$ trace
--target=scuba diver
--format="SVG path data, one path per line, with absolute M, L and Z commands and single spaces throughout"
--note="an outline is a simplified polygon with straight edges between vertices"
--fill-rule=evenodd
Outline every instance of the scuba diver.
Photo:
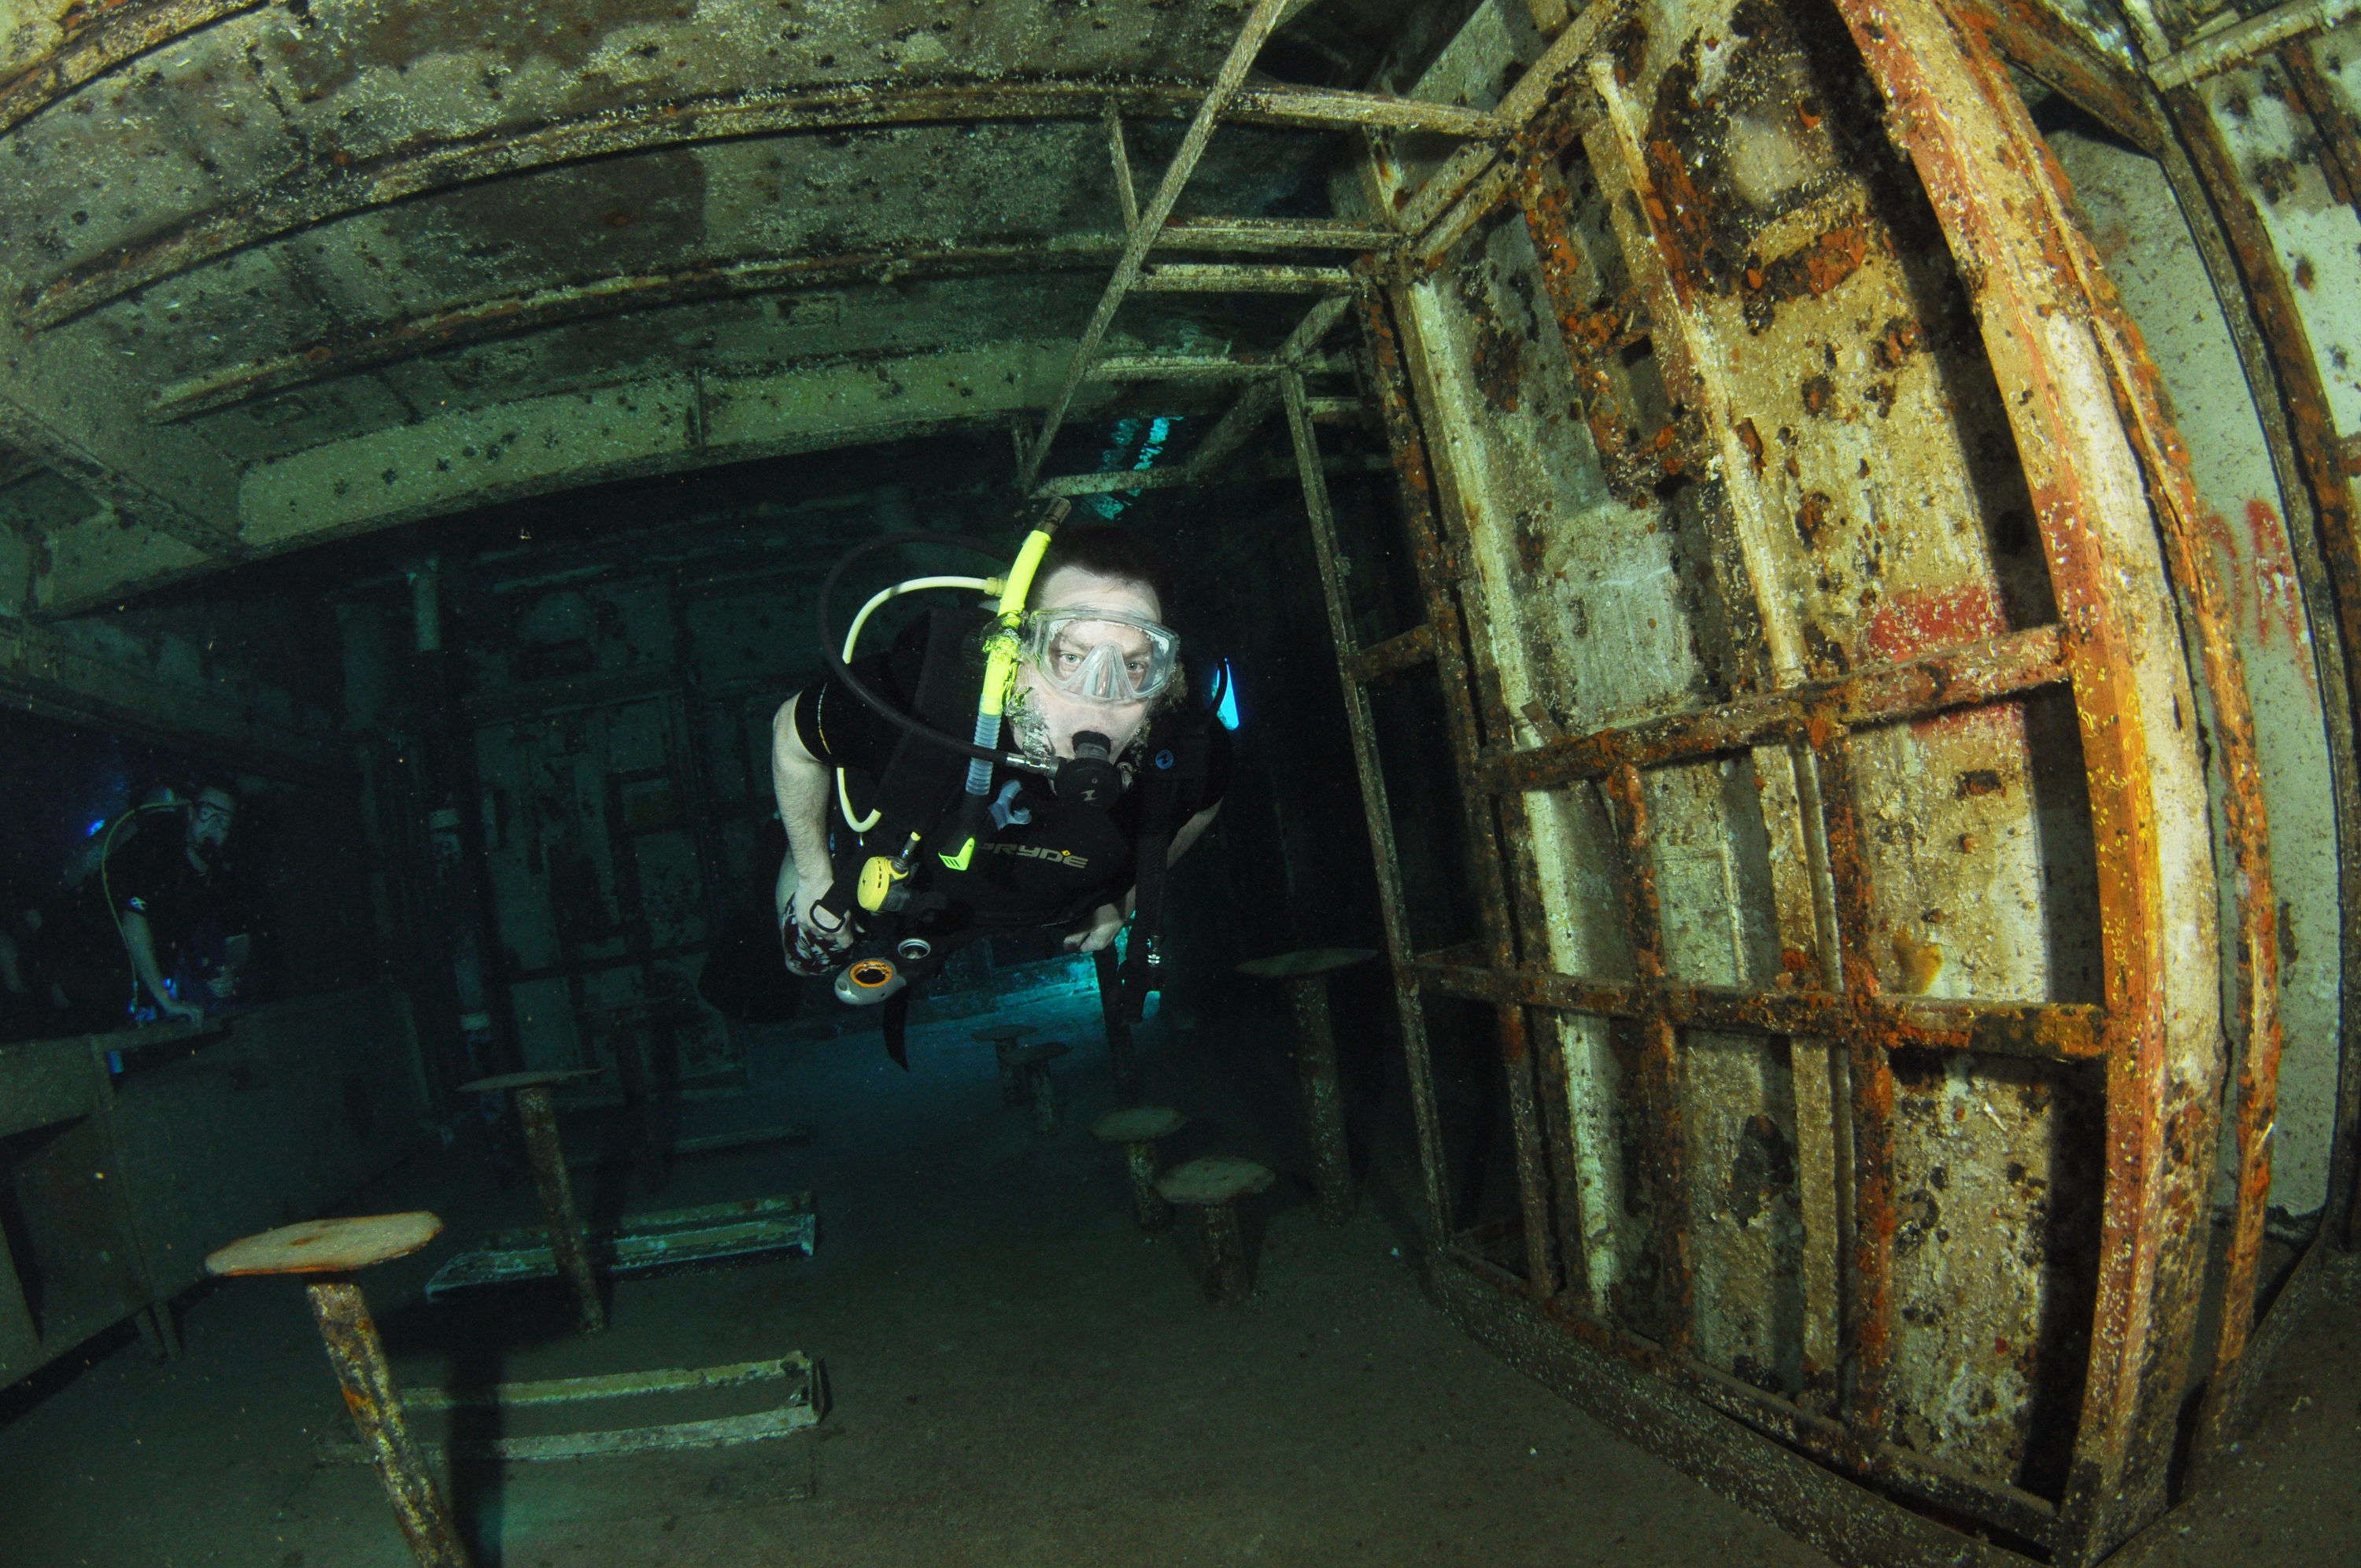
M 1164 872 L 1211 825 L 1229 779 L 1229 734 L 1213 720 L 1208 671 L 1189 664 L 1170 627 L 1171 574 L 1151 544 L 1132 532 L 1097 524 L 1060 532 L 1062 500 L 1030 532 L 1005 577 L 918 577 L 880 591 L 856 615 L 839 652 L 829 606 L 847 568 L 870 553 L 917 543 L 979 550 L 960 535 L 896 533 L 861 545 L 836 565 L 819 596 L 821 639 L 831 674 L 783 704 L 774 720 L 773 778 L 788 842 L 774 900 L 787 968 L 807 976 L 837 971 L 836 994 L 851 1003 L 882 1003 L 887 1050 L 906 1071 L 906 1021 L 912 996 L 959 947 L 983 937 L 1043 927 L 1063 931 L 1067 950 L 1097 954 L 1129 927 L 1117 997 L 1123 1019 L 1135 1020 L 1158 980 Z M 900 594 L 937 588 L 980 590 L 994 611 L 934 609 L 882 654 L 855 657 L 859 634 L 873 611 Z
M 244 970 L 251 957 L 253 922 L 225 857 L 238 807 L 238 795 L 226 782 L 204 784 L 184 802 L 173 796 L 128 815 L 155 810 L 186 813 L 181 832 L 143 834 L 111 860 L 102 851 L 100 877 L 136 981 L 132 1016 L 139 1021 L 202 1020 L 236 1005 Z

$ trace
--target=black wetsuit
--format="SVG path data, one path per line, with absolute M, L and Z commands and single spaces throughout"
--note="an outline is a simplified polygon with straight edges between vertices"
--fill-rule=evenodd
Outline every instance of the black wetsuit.
M 251 933 L 252 923 L 233 869 L 220 862 L 203 872 L 191 863 L 183 834 L 169 831 L 145 832 L 110 859 L 105 874 L 118 916 L 138 914 L 146 916 L 159 970 L 172 985 L 177 997 L 214 1012 L 223 1003 L 203 982 L 226 966 L 228 939 Z M 140 1005 L 152 1005 L 153 999 L 141 995 Z
M 945 908 L 921 927 L 946 932 L 1049 927 L 1071 928 L 1101 905 L 1118 904 L 1133 884 L 1139 823 L 1139 792 L 1128 787 L 1115 806 L 1104 810 L 1059 800 L 1042 774 L 1002 767 L 992 775 L 992 822 L 965 872 L 933 864 L 921 872 L 928 887 L 939 893 Z M 797 734 L 807 751 L 824 764 L 845 767 L 852 808 L 865 817 L 871 790 L 903 733 L 831 676 L 804 690 L 796 704 Z M 885 652 L 853 662 L 853 673 L 878 696 L 906 712 L 912 707 L 923 660 L 922 641 L 908 635 Z M 1210 725 L 1205 775 L 1193 809 L 1205 810 L 1222 799 L 1233 768 L 1229 732 Z M 965 763 L 942 752 L 945 799 L 958 790 Z M 831 791 L 830 819 L 836 830 L 843 828 Z M 1126 760 L 1126 772 L 1145 748 L 1135 743 Z

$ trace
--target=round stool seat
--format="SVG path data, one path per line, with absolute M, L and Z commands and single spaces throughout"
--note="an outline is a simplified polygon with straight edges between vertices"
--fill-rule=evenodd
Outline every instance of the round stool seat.
M 1092 1130 L 1100 1140 L 1113 1143 L 1148 1142 L 1169 1135 L 1186 1124 L 1188 1118 L 1177 1110 L 1162 1107 L 1137 1107 L 1113 1112 L 1100 1118 Z
M 324 1219 L 281 1227 L 237 1241 L 211 1254 L 205 1261 L 208 1272 L 220 1277 L 348 1272 L 408 1255 L 424 1246 L 443 1227 L 443 1222 L 432 1212 L 415 1212 L 384 1215 Z
M 1238 964 L 1238 972 L 1257 978 L 1287 980 L 1307 978 L 1360 963 L 1378 956 L 1375 949 L 1345 948 L 1322 948 L 1302 950 Z
M 598 1067 L 569 1069 L 549 1069 L 522 1071 L 480 1079 L 457 1086 L 457 1092 L 470 1093 L 503 1091 L 523 1088 L 554 1085 L 602 1075 L 607 1069 Z
M 1157 1181 L 1158 1191 L 1168 1202 L 1189 1207 L 1213 1207 L 1227 1204 L 1239 1197 L 1266 1190 L 1274 1180 L 1272 1171 L 1256 1162 L 1239 1157 L 1215 1156 L 1192 1160 L 1163 1174 Z
M 1068 1044 L 1059 1041 L 1047 1041 L 1013 1048 L 1008 1053 L 1008 1058 L 1013 1065 L 1020 1068 L 1045 1064 L 1069 1054 L 1071 1048 Z

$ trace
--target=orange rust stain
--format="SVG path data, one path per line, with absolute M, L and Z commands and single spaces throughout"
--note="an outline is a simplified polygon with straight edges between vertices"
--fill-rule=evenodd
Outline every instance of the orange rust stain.
M 1734 426 L 1734 433 L 1750 455 L 1752 468 L 1758 474 L 1763 471 L 1765 461 L 1763 444 L 1752 420 L 1749 418 Z
M 1817 297 L 1824 294 L 1856 271 L 1867 260 L 1868 238 L 1862 228 L 1850 225 L 1821 235 L 1813 249 L 1805 258 L 1805 276 L 1810 292 Z

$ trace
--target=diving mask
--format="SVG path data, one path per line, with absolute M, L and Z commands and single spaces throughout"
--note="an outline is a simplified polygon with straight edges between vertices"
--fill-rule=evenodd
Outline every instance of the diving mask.
M 1179 665 L 1179 635 L 1153 620 L 1123 611 L 1083 606 L 1070 606 L 1032 611 L 1026 620 L 1025 655 L 1052 688 L 1093 704 L 1115 705 L 1145 701 L 1166 689 Z

